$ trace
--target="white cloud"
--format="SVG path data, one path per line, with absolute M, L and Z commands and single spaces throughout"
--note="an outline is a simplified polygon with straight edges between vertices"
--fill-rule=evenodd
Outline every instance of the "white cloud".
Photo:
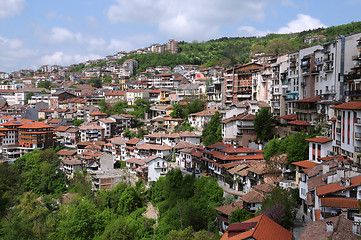
M 0 36 L 0 47 L 4 49 L 8 49 L 15 50 L 19 49 L 23 46 L 23 42 L 21 40 L 17 39 L 11 39 L 5 38 Z
M 0 19 L 14 16 L 18 15 L 21 13 L 22 13 L 26 6 L 26 0 L 0 0 Z
M 74 41 L 81 42 L 83 37 L 82 38 L 82 34 L 78 33 L 74 33 L 69 30 L 65 28 L 57 27 L 53 27 L 50 36 L 46 37 L 51 41 L 56 43 L 60 43 L 68 41 Z
M 134 49 L 134 47 L 130 42 L 121 40 L 113 39 L 111 39 L 109 44 L 108 49 L 110 51 L 116 51 L 114 52 L 123 51 L 128 51 Z
M 258 21 L 262 21 L 265 17 L 264 8 L 275 1 L 265 0 L 256 1 L 252 0 L 226 0 L 222 1 L 216 0 L 175 0 L 171 1 L 167 0 L 116 0 L 116 3 L 110 6 L 106 12 L 108 18 L 111 23 L 115 23 L 119 22 L 126 23 L 153 24 L 157 25 L 161 33 L 171 37 L 179 38 L 187 40 L 204 40 L 209 38 L 218 36 L 218 31 L 223 24 L 232 24 L 240 22 L 245 18 Z
M 267 30 L 266 31 L 258 30 L 251 26 L 242 26 L 237 29 L 241 36 L 247 36 L 245 37 L 252 36 L 257 36 L 255 37 L 265 36 L 271 32 Z
M 328 27 L 322 23 L 319 19 L 313 18 L 311 16 L 303 14 L 298 14 L 296 19 L 289 22 L 286 27 L 283 27 L 279 28 L 278 33 L 282 34 L 285 33 L 289 33 L 300 32 L 306 30 L 314 29 L 322 27 Z
M 259 30 L 251 26 L 241 26 L 237 29 L 239 34 L 242 36 L 264 36 L 271 33 L 276 33 L 281 34 L 290 33 L 301 32 L 305 30 L 315 29 L 317 28 L 324 27 L 328 27 L 322 23 L 319 19 L 313 18 L 311 16 L 303 14 L 298 14 L 296 19 L 291 21 L 284 27 L 282 27 L 275 31 L 267 30 Z
M 56 51 L 58 52 L 55 52 L 51 55 L 46 55 L 41 58 L 40 63 L 41 64 L 54 64 L 65 65 L 73 63 L 82 62 L 83 62 L 90 59 L 97 59 L 102 57 L 96 54 L 91 54 L 83 55 L 77 54 L 73 55 L 67 54 L 61 51 Z

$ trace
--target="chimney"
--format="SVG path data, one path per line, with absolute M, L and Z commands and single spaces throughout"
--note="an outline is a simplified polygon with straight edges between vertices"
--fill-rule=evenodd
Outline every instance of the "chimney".
M 346 178 L 345 185 L 345 187 L 349 187 L 351 184 L 351 182 L 350 178 Z
M 348 212 L 347 209 L 343 208 L 342 207 L 341 212 L 340 216 L 341 216 L 347 219 Z
M 332 221 L 327 221 L 326 224 L 326 231 L 329 232 L 333 232 L 334 231 L 333 226 L 334 228 L 333 223 Z

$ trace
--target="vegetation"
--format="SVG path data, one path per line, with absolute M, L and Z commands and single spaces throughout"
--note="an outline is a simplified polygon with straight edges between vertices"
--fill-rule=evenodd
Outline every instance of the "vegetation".
M 261 141 L 267 141 L 271 139 L 272 139 L 273 135 L 274 135 L 272 126 L 273 120 L 273 116 L 270 108 L 268 107 L 264 107 L 257 113 L 253 122 L 254 126 L 254 129 L 257 135 L 257 139 Z
M 73 123 L 74 126 L 79 126 L 85 121 L 82 119 L 77 119 L 75 116 Z
M 260 213 L 261 214 L 263 213 L 269 217 L 277 223 L 289 230 L 293 227 L 293 221 L 296 215 L 297 211 L 298 194 L 298 190 L 289 190 L 283 189 L 279 187 L 275 187 L 272 191 L 270 195 L 266 197 L 262 205 Z
M 238 208 L 231 213 L 230 223 L 239 223 L 247 220 L 255 216 L 252 214 L 245 209 L 242 209 Z
M 52 86 L 51 82 L 47 80 L 42 80 L 44 81 L 40 81 L 37 86 L 39 88 L 44 88 L 50 90 L 50 89 Z
M 217 111 L 213 116 L 211 119 L 211 121 L 205 125 L 203 130 L 202 133 L 201 139 L 204 145 L 206 146 L 222 141 L 222 131 L 221 116 L 219 112 Z
M 316 129 L 312 129 L 308 134 L 305 132 L 298 132 L 292 135 L 286 137 L 282 139 L 274 138 L 268 142 L 264 149 L 264 157 L 267 161 L 273 156 L 274 156 L 286 153 L 288 156 L 288 161 L 289 163 L 303 160 L 308 159 L 309 151 L 309 142 L 304 139 L 306 139 L 314 137 L 320 134 L 321 128 Z
M 201 100 L 198 98 L 195 99 L 195 100 L 190 103 L 185 105 L 181 104 L 178 103 L 173 105 L 172 111 L 170 115 L 171 117 L 176 118 L 183 118 L 183 119 L 187 118 L 189 114 L 191 114 L 203 111 L 205 108 L 205 101 Z

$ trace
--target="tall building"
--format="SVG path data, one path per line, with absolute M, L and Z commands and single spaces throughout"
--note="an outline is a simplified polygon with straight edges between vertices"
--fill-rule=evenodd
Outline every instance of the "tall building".
M 178 53 L 178 40 L 172 39 L 170 39 L 166 44 L 166 51 L 173 53 L 171 54 Z

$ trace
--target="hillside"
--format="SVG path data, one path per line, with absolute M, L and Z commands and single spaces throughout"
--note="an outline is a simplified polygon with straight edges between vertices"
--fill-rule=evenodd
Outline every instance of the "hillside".
M 179 42 L 179 54 L 162 53 L 140 54 L 132 54 L 121 59 L 118 63 L 122 63 L 128 59 L 136 59 L 139 64 L 139 72 L 144 71 L 146 67 L 165 66 L 169 66 L 173 67 L 179 64 L 196 64 L 206 68 L 218 65 L 226 67 L 231 66 L 237 63 L 244 63 L 250 61 L 249 56 L 258 53 L 282 53 L 295 50 L 302 48 L 312 46 L 304 43 L 304 39 L 309 36 L 322 35 L 326 36 L 326 41 L 334 40 L 337 35 L 342 34 L 346 36 L 361 32 L 361 22 L 353 22 L 348 24 L 305 31 L 299 33 L 285 34 L 272 34 L 262 37 L 245 37 L 223 38 L 201 42 L 196 42 L 188 43 L 183 41 Z M 318 44 L 316 41 L 313 45 Z

